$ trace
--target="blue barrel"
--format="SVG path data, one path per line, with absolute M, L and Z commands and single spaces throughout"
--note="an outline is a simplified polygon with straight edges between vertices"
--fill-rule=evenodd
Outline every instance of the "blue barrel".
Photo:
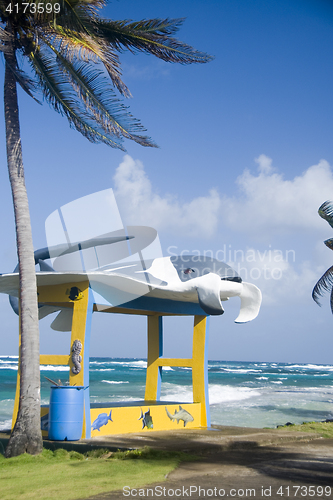
M 49 410 L 48 437 L 51 440 L 61 441 L 66 440 L 72 441 L 79 440 L 82 435 L 84 404 L 84 386 L 51 386 L 51 390 Z

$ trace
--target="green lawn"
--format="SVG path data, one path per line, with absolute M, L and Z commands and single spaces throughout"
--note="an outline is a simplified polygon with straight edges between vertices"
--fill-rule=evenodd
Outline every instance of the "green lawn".
M 307 432 L 318 433 L 321 437 L 326 438 L 333 438 L 333 422 L 305 422 L 302 424 L 297 425 L 292 425 L 279 427 L 279 429 L 286 430 Z
M 41 455 L 35 456 L 25 454 L 18 457 L 6 459 L 0 453 L 0 482 L 1 500 L 26 500 L 30 499 L 47 500 L 54 497 L 58 500 L 71 500 L 88 497 L 104 492 L 121 489 L 125 486 L 135 488 L 155 482 L 161 482 L 165 480 L 165 476 L 179 464 L 181 460 L 192 459 L 183 453 L 157 451 L 146 448 L 145 449 L 126 452 L 117 452 L 113 453 L 106 450 L 96 450 L 84 455 L 74 451 L 70 452 L 60 449 L 53 451 L 44 449 Z

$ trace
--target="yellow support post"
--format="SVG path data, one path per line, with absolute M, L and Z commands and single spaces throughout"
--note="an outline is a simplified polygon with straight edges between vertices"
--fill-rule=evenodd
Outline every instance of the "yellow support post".
M 85 337 L 86 323 L 88 307 L 89 293 L 89 282 L 80 285 L 82 292 L 81 298 L 74 301 L 73 306 L 73 313 L 71 335 L 71 349 L 72 349 L 74 341 L 77 340 L 81 342 L 82 346 L 82 350 L 80 354 L 82 358 L 81 367 L 81 371 L 76 374 L 73 371 L 74 364 L 72 360 L 72 354 L 70 357 L 70 374 L 69 379 L 70 385 L 84 386 L 84 359 Z
M 202 420 L 202 426 L 210 426 L 208 386 L 208 325 L 209 317 L 196 315 L 194 319 L 193 342 L 192 371 L 193 395 L 193 402 L 201 402 Z
M 162 368 L 160 364 L 160 357 L 163 353 L 162 316 L 156 316 L 147 316 L 148 327 L 147 340 L 148 345 L 147 362 L 146 382 L 145 395 L 145 400 L 150 400 L 155 401 L 160 399 L 160 392 L 162 372 Z
M 85 370 L 85 361 L 89 362 L 89 351 L 87 358 L 85 355 L 85 348 L 87 320 L 88 316 L 89 296 L 89 281 L 80 284 L 80 297 L 73 302 L 73 313 L 71 335 L 71 351 L 72 351 L 74 342 L 79 341 L 82 347 L 80 354 L 81 358 L 80 366 L 81 365 L 80 373 L 75 373 L 75 365 L 72 358 L 72 352 L 71 353 L 69 362 L 70 368 L 69 382 L 71 386 L 85 386 L 86 372 L 89 369 L 87 365 Z M 86 403 L 84 407 L 82 435 L 83 439 L 86 437 L 87 429 L 90 433 L 90 406 L 88 411 Z

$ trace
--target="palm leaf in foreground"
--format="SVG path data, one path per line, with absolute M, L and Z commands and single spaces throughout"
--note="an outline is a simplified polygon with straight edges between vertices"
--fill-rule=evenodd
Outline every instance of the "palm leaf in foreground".
M 320 306 L 320 300 L 326 292 L 330 292 L 330 303 L 332 314 L 333 312 L 333 266 L 331 266 L 323 275 L 318 281 L 313 289 L 312 293 L 312 297 L 315 302 Z M 331 201 L 326 201 L 319 207 L 318 211 L 319 215 L 330 224 L 331 227 L 333 227 L 333 205 Z M 333 237 L 324 241 L 325 245 L 333 251 Z
M 151 19 L 137 22 L 129 21 L 120 21 L 98 20 L 96 23 L 98 32 L 101 33 L 111 46 L 120 51 L 125 48 L 133 52 L 146 52 L 168 62 L 175 62 L 183 64 L 200 63 L 205 63 L 213 59 L 212 57 L 202 52 L 195 50 L 190 46 L 178 40 L 172 36 L 177 32 L 183 23 L 185 19 Z
M 321 217 L 328 222 L 331 227 L 333 228 L 333 206 L 332 202 L 328 201 L 326 201 L 319 207 L 318 212 L 320 216 Z
M 333 314 L 333 294 L 332 296 L 333 290 L 333 266 L 331 266 L 323 275 L 318 281 L 313 289 L 312 296 L 313 300 L 320 306 L 320 300 L 322 296 L 323 298 L 324 293 L 328 292 L 331 294 L 330 303 L 332 312 Z

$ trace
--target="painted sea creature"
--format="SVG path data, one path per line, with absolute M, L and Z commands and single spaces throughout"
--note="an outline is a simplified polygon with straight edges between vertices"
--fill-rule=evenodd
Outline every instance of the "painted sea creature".
M 80 355 L 82 348 L 82 343 L 78 340 L 74 340 L 72 347 L 72 363 L 73 361 L 72 371 L 74 374 L 78 374 L 81 370 L 81 366 L 82 356 Z
M 184 428 L 188 422 L 192 422 L 194 420 L 193 416 L 179 405 L 179 411 L 175 410 L 174 414 L 173 415 L 168 411 L 167 407 L 165 407 L 166 411 L 167 414 L 171 421 L 172 420 L 176 420 L 178 424 L 181 419 L 184 423 Z
M 100 428 L 105 425 L 107 425 L 108 421 L 114 422 L 112 421 L 111 414 L 112 410 L 111 409 L 109 415 L 106 414 L 108 413 L 102 413 L 98 415 L 98 416 L 92 424 L 92 429 L 100 431 Z
M 152 418 L 150 414 L 150 409 L 148 409 L 148 411 L 143 414 L 142 408 L 141 410 L 141 415 L 138 420 L 142 419 L 142 429 L 144 429 L 144 427 L 148 427 L 146 428 L 151 429 L 153 428 L 153 422 Z

